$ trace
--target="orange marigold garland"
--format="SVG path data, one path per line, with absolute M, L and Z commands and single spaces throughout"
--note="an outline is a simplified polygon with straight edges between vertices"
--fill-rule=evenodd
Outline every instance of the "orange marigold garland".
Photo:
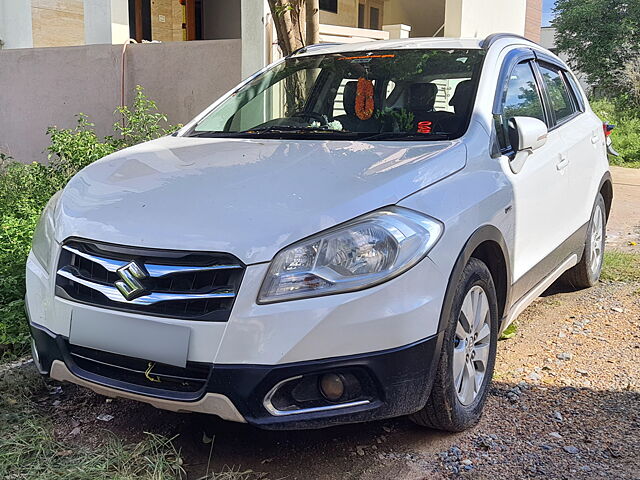
M 355 109 L 357 117 L 361 120 L 367 120 L 371 118 L 374 112 L 374 89 L 372 81 L 362 77 L 357 80 L 358 81 L 356 94 Z

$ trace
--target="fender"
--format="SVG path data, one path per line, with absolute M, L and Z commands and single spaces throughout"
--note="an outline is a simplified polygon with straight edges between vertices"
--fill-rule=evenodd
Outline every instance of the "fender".
M 599 184 L 598 188 L 598 192 L 602 192 L 606 185 L 607 190 L 608 189 L 607 195 L 603 195 L 605 201 L 606 209 L 606 215 L 608 220 L 614 195 L 613 194 L 613 183 L 610 171 L 608 169 L 602 177 Z
M 504 259 L 506 272 L 506 292 L 504 292 L 505 306 L 503 316 L 511 303 L 511 288 L 512 282 L 511 263 L 507 246 L 503 236 L 499 229 L 492 225 L 483 225 L 476 230 L 469 238 L 464 245 L 456 261 L 448 282 L 445 297 L 441 311 L 438 328 L 438 332 L 442 332 L 445 329 L 446 323 L 450 317 L 454 293 L 459 279 L 465 266 L 478 246 L 487 241 L 492 241 L 499 245 Z

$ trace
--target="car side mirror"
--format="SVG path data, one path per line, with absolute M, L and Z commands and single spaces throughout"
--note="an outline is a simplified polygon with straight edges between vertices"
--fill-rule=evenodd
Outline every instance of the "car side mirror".
M 537 149 L 541 147 L 546 143 L 548 134 L 548 129 L 545 123 L 538 119 L 531 117 L 519 116 L 510 118 L 508 122 L 508 126 L 509 140 L 516 153 L 510 164 L 511 170 L 515 173 L 519 173 L 528 157 Z
M 516 151 L 528 150 L 532 151 L 542 146 L 546 143 L 548 132 L 546 124 L 537 118 L 530 117 L 518 116 L 509 119 L 509 137 L 511 144 Z

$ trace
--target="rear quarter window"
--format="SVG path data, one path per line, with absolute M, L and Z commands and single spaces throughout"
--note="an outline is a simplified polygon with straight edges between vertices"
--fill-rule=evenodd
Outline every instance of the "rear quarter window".
M 579 111 L 584 113 L 585 109 L 586 101 L 584 97 L 581 89 L 579 85 L 578 81 L 573 73 L 566 71 L 564 73 L 565 78 L 568 82 L 568 86 L 572 93 Z

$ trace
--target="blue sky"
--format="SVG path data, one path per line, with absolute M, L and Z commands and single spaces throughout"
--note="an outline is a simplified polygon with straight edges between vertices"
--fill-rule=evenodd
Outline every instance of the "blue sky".
M 554 5 L 555 1 L 556 0 L 543 0 L 543 4 L 542 25 L 544 26 L 548 26 L 553 17 L 552 13 L 552 9 Z

